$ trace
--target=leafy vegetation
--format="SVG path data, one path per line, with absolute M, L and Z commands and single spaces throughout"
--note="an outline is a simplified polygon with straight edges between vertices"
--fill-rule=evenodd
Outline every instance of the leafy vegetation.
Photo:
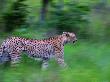
M 54 11 L 50 11 L 53 13 L 50 15 L 53 15 L 49 18 L 51 18 L 51 20 L 49 24 L 51 24 L 51 27 L 53 27 L 57 28 L 59 32 L 68 31 L 72 32 L 74 31 L 80 35 L 80 37 L 85 37 L 86 39 L 86 35 L 87 37 L 89 33 L 88 32 L 88 27 L 89 23 L 87 18 L 86 17 L 90 11 L 90 10 L 89 6 L 85 5 L 81 5 L 76 2 L 72 1 L 74 2 L 69 3 L 71 2 L 65 3 L 64 8 L 65 9 L 60 9 L 60 6 L 58 5 L 55 6 L 54 9 L 55 7 Z
M 5 31 L 8 32 L 12 31 L 14 29 L 19 27 L 19 28 L 23 25 L 25 24 L 27 13 L 26 7 L 27 7 L 24 3 L 23 5 L 23 1 L 26 1 L 24 0 L 18 0 L 14 2 L 11 8 L 10 12 L 5 13 L 3 17 L 5 25 Z

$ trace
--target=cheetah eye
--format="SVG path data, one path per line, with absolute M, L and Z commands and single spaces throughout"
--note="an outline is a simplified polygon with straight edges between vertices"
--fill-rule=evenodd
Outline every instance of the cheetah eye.
M 69 37 L 69 34 L 66 34 L 67 37 Z

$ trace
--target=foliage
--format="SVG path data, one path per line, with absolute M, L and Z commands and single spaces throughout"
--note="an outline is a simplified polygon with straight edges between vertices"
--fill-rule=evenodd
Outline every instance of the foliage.
M 23 3 L 25 0 L 18 0 L 14 2 L 12 6 L 10 11 L 4 14 L 3 19 L 4 17 L 5 27 L 5 31 L 9 32 L 16 28 L 18 28 L 22 26 L 24 24 L 25 24 L 27 13 L 26 7 L 28 6 Z
M 54 27 L 58 29 L 58 31 L 71 31 L 80 32 L 81 34 L 84 33 L 82 34 L 86 33 L 88 28 L 87 29 L 88 25 L 88 19 L 86 18 L 86 14 L 87 16 L 90 10 L 89 6 L 81 5 L 80 5 L 77 3 L 73 1 L 74 2 L 70 3 L 71 2 L 64 4 L 64 8 L 60 9 L 60 5 L 54 5 L 52 10 L 51 11 L 49 21 L 49 25 L 52 27 Z

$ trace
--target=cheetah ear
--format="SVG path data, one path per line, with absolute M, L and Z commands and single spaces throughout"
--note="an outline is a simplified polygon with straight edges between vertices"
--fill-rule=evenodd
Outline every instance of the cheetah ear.
M 63 34 L 67 34 L 67 32 L 63 32 Z
M 63 32 L 63 34 L 65 34 L 68 38 L 69 36 L 68 32 Z

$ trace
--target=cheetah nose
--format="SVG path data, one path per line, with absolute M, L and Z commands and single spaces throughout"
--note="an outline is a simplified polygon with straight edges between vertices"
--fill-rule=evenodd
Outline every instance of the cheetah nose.
M 73 42 L 74 44 L 77 40 L 77 39 L 76 37 L 75 40 Z
M 77 38 L 75 38 L 74 41 L 77 41 Z
M 77 39 L 74 40 L 77 41 Z

